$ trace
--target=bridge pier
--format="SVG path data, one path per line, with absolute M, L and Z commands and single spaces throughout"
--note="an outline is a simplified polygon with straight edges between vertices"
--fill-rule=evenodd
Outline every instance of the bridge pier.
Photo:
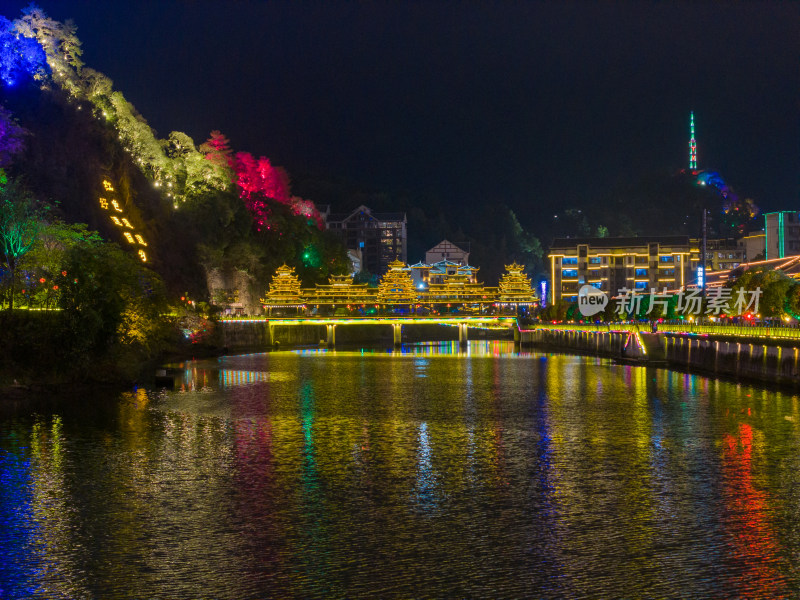
M 459 335 L 459 345 L 463 347 L 468 345 L 468 325 L 465 323 L 461 323 L 458 325 Z
M 327 337 L 327 347 L 331 348 L 335 348 L 335 325 L 333 324 L 326 325 Z
M 393 343 L 395 348 L 399 348 L 402 343 L 402 324 L 397 323 L 392 325 L 393 329 Z

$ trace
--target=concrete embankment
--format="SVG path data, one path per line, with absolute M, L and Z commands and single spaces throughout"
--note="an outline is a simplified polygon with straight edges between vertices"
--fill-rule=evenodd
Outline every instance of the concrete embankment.
M 615 331 L 591 331 L 539 329 L 522 332 L 521 343 L 537 348 L 603 356 L 620 359 L 635 360 L 644 364 L 662 365 L 687 370 L 759 381 L 768 383 L 800 387 L 800 342 L 728 336 L 704 336 L 669 333 L 662 333 Z
M 521 345 L 545 349 L 560 350 L 613 358 L 661 360 L 665 359 L 662 349 L 640 333 L 638 337 L 629 335 L 628 331 L 605 331 L 599 332 L 571 330 L 540 329 L 519 332 Z
M 271 325 L 268 320 L 255 320 L 253 321 L 232 321 L 219 324 L 223 345 L 231 351 L 262 349 L 266 350 L 278 343 L 279 344 L 292 346 L 311 345 L 326 339 L 326 326 L 309 324 L 288 326 Z
M 688 369 L 785 385 L 800 386 L 800 365 L 797 361 L 800 357 L 798 347 L 761 339 L 731 339 L 665 334 L 666 357 L 669 364 L 681 366 Z

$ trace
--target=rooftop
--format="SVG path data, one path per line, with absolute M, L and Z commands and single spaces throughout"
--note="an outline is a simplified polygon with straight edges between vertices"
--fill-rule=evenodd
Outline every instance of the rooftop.
M 406 220 L 406 214 L 401 212 L 383 213 L 376 213 L 367 207 L 363 205 L 348 213 L 330 213 L 327 218 L 327 222 L 342 222 L 350 219 L 361 213 L 370 216 L 372 219 L 380 221 L 389 221 L 402 222 Z
M 658 243 L 664 246 L 690 246 L 690 236 L 642 236 L 640 237 L 587 237 L 565 238 L 555 238 L 552 243 L 550 249 L 559 248 L 573 248 L 579 245 L 588 245 L 594 248 L 609 248 L 628 247 L 645 246 L 651 243 Z

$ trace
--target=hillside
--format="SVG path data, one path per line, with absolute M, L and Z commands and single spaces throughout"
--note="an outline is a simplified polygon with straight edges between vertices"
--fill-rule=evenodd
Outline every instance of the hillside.
M 296 267 L 307 284 L 326 280 L 329 273 L 346 270 L 344 250 L 322 231 L 313 203 L 291 195 L 287 174 L 263 157 L 257 159 L 244 152 L 233 153 L 220 133 L 199 147 L 186 135 L 176 131 L 161 140 L 107 77 L 82 64 L 80 46 L 73 24 L 55 22 L 32 4 L 17 21 L 0 23 L 0 39 L 5 50 L 0 55 L 0 101 L 7 110 L 5 132 L 22 127 L 22 149 L 15 148 L 5 166 L 10 177 L 21 178 L 38 199 L 53 205 L 53 214 L 70 223 L 83 223 L 135 255 L 160 274 L 172 296 L 188 295 L 202 300 L 209 297 L 208 274 L 224 272 L 245 274 L 253 298 L 262 293 L 274 269 L 284 262 Z M 314 265 L 301 259 L 313 247 Z

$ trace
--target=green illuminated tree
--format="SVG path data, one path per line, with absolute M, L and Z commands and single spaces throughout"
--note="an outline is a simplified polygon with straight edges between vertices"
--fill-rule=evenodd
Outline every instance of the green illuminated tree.
M 43 210 L 41 206 L 18 180 L 9 180 L 0 187 L 0 251 L 3 255 L 6 271 L 8 305 L 9 311 L 13 310 L 15 286 L 18 275 L 18 267 L 20 259 L 31 249 L 38 237 Z
M 790 288 L 787 297 L 785 307 L 786 312 L 792 317 L 797 320 L 800 315 L 800 285 L 795 285 Z

